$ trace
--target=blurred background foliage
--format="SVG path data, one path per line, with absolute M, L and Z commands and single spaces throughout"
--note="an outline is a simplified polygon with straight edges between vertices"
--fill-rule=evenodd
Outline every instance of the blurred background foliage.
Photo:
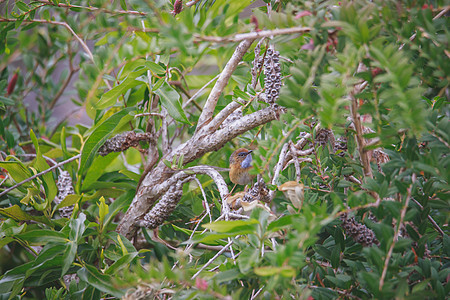
M 294 299 L 445 298 L 448 294 L 450 240 L 448 236 L 450 127 L 449 122 L 449 33 L 448 8 L 446 1 L 249 1 L 204 0 L 185 2 L 180 14 L 173 14 L 174 4 L 168 1 L 5 1 L 0 4 L 0 143 L 1 191 L 61 161 L 81 157 L 44 176 L 36 178 L 0 197 L 0 299 L 98 299 L 107 297 L 131 299 L 149 298 Z M 141 248 L 114 232 L 118 222 L 132 201 L 145 159 L 146 144 L 104 157 L 94 153 L 108 137 L 124 131 L 147 132 L 151 119 L 157 131 L 163 124 L 158 116 L 133 117 L 150 110 L 168 116 L 168 133 L 174 147 L 191 137 L 212 83 L 190 104 L 186 101 L 223 70 L 237 43 L 208 41 L 205 37 L 231 37 L 239 33 L 296 26 L 311 27 L 306 34 L 275 35 L 270 41 L 280 53 L 283 84 L 278 104 L 289 109 L 279 120 L 247 132 L 215 153 L 209 153 L 188 165 L 206 164 L 226 168 L 230 154 L 238 147 L 254 147 L 254 168 L 269 184 L 283 144 L 310 135 L 305 149 L 314 148 L 301 165 L 302 207 L 278 190 L 270 207 L 277 217 L 275 221 L 266 211 L 255 209 L 247 221 L 209 223 L 209 216 L 201 221 L 211 232 L 192 231 L 206 211 L 202 192 L 195 183 L 185 184 L 182 199 L 174 213 L 156 233 L 145 229 Z M 216 113 L 237 97 L 252 98 L 264 88 L 263 72 L 256 90 L 250 87 L 254 44 L 234 73 L 216 108 Z M 353 99 L 357 99 L 367 141 L 372 141 L 365 151 L 383 150 L 390 159 L 379 165 L 374 157 L 371 163 L 373 178 L 365 177 L 350 109 Z M 379 243 L 370 247 L 355 240 L 342 224 L 341 215 L 354 217 L 355 222 L 374 233 Z M 211 178 L 199 175 L 214 220 L 221 215 L 220 196 Z M 53 201 L 62 188 L 56 183 L 63 170 L 68 172 L 73 190 L 58 204 Z M 232 239 L 233 247 L 215 260 L 199 277 L 192 278 L 217 252 L 213 246 L 224 246 Z M 275 185 L 297 180 L 293 164 L 284 170 Z M 253 101 L 243 110 L 246 115 L 266 106 L 265 102 Z M 333 138 L 319 139 L 325 128 L 333 130 Z M 344 141 L 345 149 L 336 150 L 335 140 Z M 162 137 L 158 137 L 158 150 L 163 153 Z M 62 208 L 71 208 L 69 216 L 63 217 Z M 362 91 L 354 88 L 365 81 Z M 262 43 L 263 53 L 270 42 Z

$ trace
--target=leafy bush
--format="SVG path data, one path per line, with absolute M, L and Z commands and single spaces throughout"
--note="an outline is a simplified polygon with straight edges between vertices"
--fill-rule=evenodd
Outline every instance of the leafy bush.
M 193 298 L 223 299 L 444 298 L 449 294 L 449 150 L 450 146 L 449 107 L 448 10 L 443 1 L 257 1 L 250 7 L 251 1 L 135 1 L 106 4 L 101 1 L 50 1 L 4 3 L 0 22 L 0 112 L 1 182 L 0 203 L 0 297 L 6 299 L 98 299 L 107 297 L 128 299 Z M 234 149 L 243 147 L 252 148 L 254 185 L 233 189 L 225 168 Z M 92 120 L 90 125 L 70 125 L 81 111 Z M 67 106 L 62 117 L 54 111 Z

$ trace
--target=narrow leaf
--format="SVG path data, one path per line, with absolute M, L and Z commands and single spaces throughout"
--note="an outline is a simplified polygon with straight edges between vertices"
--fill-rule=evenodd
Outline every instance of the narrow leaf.
M 177 121 L 190 125 L 192 125 L 187 118 L 183 110 L 180 100 L 180 95 L 171 87 L 165 82 L 159 89 L 154 92 L 160 97 L 162 105 L 166 108 L 170 116 Z
M 109 137 L 119 122 L 121 118 L 127 115 L 134 108 L 130 107 L 131 108 L 126 108 L 116 113 L 100 124 L 94 129 L 92 133 L 85 142 L 82 149 L 80 162 L 78 174 L 82 175 L 85 170 L 89 167 L 93 160 L 98 150 Z
M 89 285 L 93 286 L 101 291 L 105 292 L 114 296 L 120 298 L 124 295 L 124 292 L 120 290 L 115 288 L 113 284 L 112 279 L 109 275 L 102 274 L 93 266 L 87 264 L 82 268 L 77 273 L 81 280 L 85 281 Z

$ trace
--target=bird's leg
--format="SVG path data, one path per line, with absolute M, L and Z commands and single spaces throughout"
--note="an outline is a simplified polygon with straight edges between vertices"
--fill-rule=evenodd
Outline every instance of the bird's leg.
M 232 193 L 236 187 L 238 185 L 236 184 L 235 184 L 231 191 L 227 194 L 223 200 L 225 201 Z

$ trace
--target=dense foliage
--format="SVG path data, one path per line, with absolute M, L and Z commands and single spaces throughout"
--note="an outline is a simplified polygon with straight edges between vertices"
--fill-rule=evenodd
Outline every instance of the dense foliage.
M 443 299 L 449 295 L 450 262 L 449 215 L 450 142 L 448 8 L 442 0 L 306 1 L 181 1 L 41 1 L 0 3 L 0 176 L 0 299 L 98 299 L 102 298 L 149 299 L 241 299 L 426 298 Z M 156 150 L 156 162 L 163 162 L 169 175 L 200 164 L 228 168 L 228 158 L 237 147 L 253 148 L 253 174 L 260 174 L 272 194 L 270 204 L 243 205 L 250 218 L 214 221 L 224 215 L 221 195 L 212 177 L 196 174 L 196 180 L 181 184 L 183 193 L 176 208 L 158 229 L 143 228 L 131 240 L 116 231 L 135 195 L 153 146 Z M 214 115 L 223 112 L 233 100 L 241 104 L 243 117 L 278 105 L 287 109 L 275 120 L 244 132 L 239 137 L 188 163 L 179 156 L 167 157 L 174 148 L 192 138 L 217 74 L 223 71 L 241 40 L 238 34 L 253 32 L 256 39 L 232 75 L 214 109 Z M 90 125 L 68 125 L 72 114 L 82 111 L 92 120 Z M 234 187 L 223 172 L 229 191 Z M 239 186 L 232 192 L 248 190 Z M 296 30 L 279 32 L 286 27 Z

